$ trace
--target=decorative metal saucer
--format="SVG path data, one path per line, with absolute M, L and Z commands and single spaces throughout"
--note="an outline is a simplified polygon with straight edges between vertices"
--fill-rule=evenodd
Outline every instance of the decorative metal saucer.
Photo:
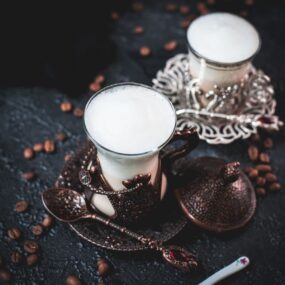
M 158 240 L 165 242 L 171 239 L 181 231 L 187 223 L 187 220 L 177 204 L 173 202 L 175 199 L 171 193 L 168 193 L 161 204 L 157 212 L 156 212 L 143 223 L 128 226 L 128 228 L 132 230 Z M 112 250 L 123 251 L 135 251 L 148 249 L 148 247 L 129 237 L 104 225 L 95 222 L 91 220 L 81 220 L 81 221 L 70 223 L 70 227 L 81 237 L 98 246 Z M 67 187 L 78 191 L 79 192 L 84 192 L 82 185 L 79 180 L 78 174 L 84 158 L 90 148 L 90 144 L 86 143 L 78 149 L 74 155 L 66 162 L 56 182 L 57 186 Z M 85 192 L 87 199 L 90 192 Z
M 213 157 L 202 157 L 186 162 L 179 176 L 180 185 L 175 190 L 176 196 L 185 215 L 195 224 L 207 230 L 217 232 L 224 232 L 237 229 L 243 227 L 252 217 L 256 208 L 256 199 L 255 192 L 251 183 L 243 172 L 239 168 L 239 162 L 235 162 L 227 163 L 221 159 Z
M 177 111 L 177 125 L 178 129 L 182 129 L 186 127 L 196 127 L 198 131 L 200 139 L 206 140 L 209 144 L 227 144 L 232 142 L 237 139 L 245 139 L 256 133 L 258 127 L 277 130 L 283 124 L 279 121 L 278 117 L 274 116 L 276 103 L 273 97 L 274 93 L 273 87 L 270 82 L 270 78 L 266 75 L 261 70 L 257 70 L 253 67 L 243 80 L 238 84 L 224 88 L 215 87 L 215 89 L 205 93 L 198 87 L 197 79 L 191 77 L 189 70 L 189 58 L 187 54 L 178 54 L 167 61 L 164 69 L 157 72 L 156 78 L 153 81 L 153 87 L 168 97 L 174 105 Z

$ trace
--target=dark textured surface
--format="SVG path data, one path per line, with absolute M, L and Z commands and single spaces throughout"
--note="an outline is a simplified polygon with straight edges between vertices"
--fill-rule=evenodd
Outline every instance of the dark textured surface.
M 70 114 L 61 113 L 58 105 L 70 95 L 69 90 L 78 90 L 89 82 L 99 69 L 104 70 L 107 76 L 107 84 L 124 81 L 135 81 L 150 84 L 157 70 L 163 67 L 166 59 L 175 54 L 163 51 L 163 44 L 168 40 L 177 39 L 179 44 L 178 52 L 186 52 L 185 31 L 178 26 L 183 17 L 177 13 L 173 14 L 165 13 L 163 1 L 147 1 L 144 12 L 136 14 L 131 12 L 128 4 L 121 5 L 117 4 L 122 15 L 118 22 L 112 23 L 108 20 L 108 1 L 103 1 L 105 6 L 94 8 L 88 7 L 82 8 L 69 6 L 68 14 L 66 9 L 45 9 L 43 14 L 41 8 L 35 13 L 31 10 L 24 11 L 22 6 L 7 12 L 1 8 L 1 29 L 8 28 L 2 35 L 0 71 L 1 71 L 0 112 L 1 129 L 0 142 L 0 254 L 6 260 L 7 266 L 14 274 L 14 284 L 63 284 L 67 275 L 72 273 L 78 275 L 88 284 L 96 284 L 99 278 L 96 272 L 96 262 L 99 256 L 107 258 L 113 266 L 112 272 L 105 280 L 107 284 L 196 284 L 210 274 L 242 255 L 247 255 L 251 260 L 251 267 L 220 284 L 285 284 L 285 264 L 284 260 L 285 244 L 284 236 L 285 232 L 284 219 L 285 192 L 272 194 L 263 199 L 258 199 L 257 212 L 252 222 L 244 230 L 227 235 L 217 235 L 209 234 L 190 225 L 177 240 L 196 253 L 201 261 L 202 267 L 197 273 L 182 273 L 166 265 L 157 254 L 147 252 L 126 254 L 116 253 L 98 248 L 81 239 L 64 224 L 56 223 L 55 227 L 39 239 L 41 250 L 41 261 L 39 266 L 29 269 L 24 266 L 11 265 L 9 260 L 12 250 L 18 247 L 22 252 L 23 242 L 9 241 L 6 236 L 6 228 L 18 225 L 24 232 L 25 238 L 33 238 L 29 227 L 40 222 L 44 213 L 39 194 L 47 187 L 51 186 L 63 164 L 64 154 L 75 149 L 79 142 L 85 138 L 81 120 L 75 118 Z M 238 13 L 245 9 L 249 11 L 248 17 L 260 31 L 263 44 L 261 51 L 255 61 L 256 66 L 262 69 L 271 76 L 275 85 L 278 104 L 278 113 L 284 121 L 285 88 L 284 73 L 285 43 L 284 39 L 285 11 L 284 1 L 259 1 L 252 7 L 248 8 L 240 1 L 224 1 L 211 9 L 228 10 Z M 239 141 L 227 146 L 209 146 L 202 142 L 191 156 L 212 155 L 228 160 L 239 160 L 243 165 L 247 165 L 246 142 Z M 22 156 L 23 148 L 48 138 L 53 138 L 58 131 L 65 131 L 69 138 L 66 142 L 57 144 L 57 151 L 54 155 L 39 154 L 33 161 L 25 161 Z M 270 152 L 274 169 L 284 186 L 285 159 L 284 154 L 285 144 L 284 129 L 274 137 L 275 146 Z M 27 199 L 30 203 L 30 209 L 27 213 L 17 214 L 13 210 L 15 202 L 20 199 Z M 28 183 L 21 180 L 21 172 L 34 168 L 38 175 L 36 182 Z M 90 95 L 77 91 L 71 100 L 75 105 L 84 106 Z M 144 60 L 138 54 L 138 48 L 144 44 L 150 45 L 153 54 Z M 132 31 L 136 24 L 142 24 L 145 28 L 144 35 L 134 35 Z

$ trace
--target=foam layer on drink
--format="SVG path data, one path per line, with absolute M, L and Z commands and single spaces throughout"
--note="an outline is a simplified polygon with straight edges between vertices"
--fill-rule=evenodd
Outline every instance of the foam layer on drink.
M 93 139 L 102 146 L 115 152 L 126 154 L 139 154 L 153 150 L 165 143 L 169 139 L 175 127 L 176 117 L 173 107 L 167 98 L 154 90 L 142 86 L 130 85 L 116 86 L 101 92 L 90 102 L 85 112 L 84 118 L 86 127 L 88 132 Z
M 258 49 L 260 44 L 259 36 L 255 28 L 248 22 L 242 18 L 228 13 L 215 13 L 207 15 L 198 18 L 192 23 L 188 29 L 187 34 L 188 42 L 195 51 L 202 56 L 216 62 L 225 63 L 236 63 L 247 59 L 254 55 Z

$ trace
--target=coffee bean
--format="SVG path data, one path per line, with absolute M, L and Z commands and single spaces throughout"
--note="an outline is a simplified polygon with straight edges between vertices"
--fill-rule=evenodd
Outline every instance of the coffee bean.
M 15 264 L 20 264 L 22 260 L 22 256 L 20 252 L 16 251 L 14 251 L 11 255 L 11 262 Z
M 65 284 L 68 285 L 80 285 L 82 284 L 80 280 L 80 279 L 73 275 L 71 275 L 67 277 Z
M 140 55 L 144 57 L 146 57 L 150 55 L 151 51 L 151 49 L 150 48 L 146 46 L 142 46 L 140 49 Z
M 180 5 L 179 10 L 180 14 L 185 15 L 189 13 L 190 12 L 190 8 L 186 5 Z
M 258 166 L 257 164 L 255 168 L 260 172 L 271 172 L 272 169 L 270 165 L 266 164 L 259 164 Z
M 166 3 L 165 10 L 168 12 L 173 12 L 177 11 L 178 8 L 176 4 L 172 3 L 168 3 L 167 5 Z
M 277 181 L 277 176 L 272 173 L 268 172 L 270 173 L 266 173 L 265 178 L 268 183 L 272 183 Z
M 32 228 L 32 233 L 36 236 L 40 236 L 43 232 L 43 227 L 41 225 L 37 225 L 33 227 Z
M 276 182 L 274 183 L 273 183 L 269 185 L 269 190 L 273 192 L 281 190 L 281 184 Z
M 24 148 L 23 154 L 24 158 L 29 160 L 33 158 L 34 156 L 34 152 L 32 148 L 26 148 L 25 150 Z
M 43 151 L 44 147 L 45 146 L 41 143 L 38 143 L 34 144 L 33 148 L 34 152 L 38 153 L 39 152 Z
M 206 3 L 198 2 L 196 6 L 197 10 L 201 13 L 203 13 L 208 10 L 207 6 L 204 4 Z
M 248 12 L 245 10 L 241 10 L 243 11 L 240 11 L 239 15 L 243 17 L 247 17 L 248 16 Z
M 119 20 L 120 17 L 118 13 L 114 11 L 112 12 L 111 13 L 111 19 L 115 21 Z
M 256 178 L 257 177 L 259 173 L 257 169 L 253 169 L 248 173 L 248 177 L 252 179 L 252 178 Z
M 266 194 L 266 190 L 264 188 L 260 187 L 259 187 L 257 188 L 256 189 L 256 194 L 260 196 L 265 196 Z
M 29 171 L 22 173 L 22 178 L 27 181 L 31 181 L 35 179 L 36 175 L 33 171 Z
M 3 269 L 0 269 L 0 281 L 5 282 L 10 282 L 12 278 L 12 274 L 8 271 Z
M 61 132 L 56 135 L 56 139 L 61 142 L 64 142 L 67 138 L 68 137 L 64 134 L 66 133 Z
M 38 243 L 32 240 L 28 240 L 24 242 L 24 250 L 29 253 L 35 253 L 39 250 L 39 246 Z
M 106 275 L 109 271 L 109 267 L 110 269 L 109 265 L 105 259 L 100 259 L 100 261 L 99 259 L 97 263 L 98 271 L 99 275 L 102 276 Z
M 20 229 L 16 228 L 12 228 L 8 230 L 7 233 L 7 234 L 10 239 L 17 240 L 20 238 L 21 234 L 21 233 Z
M 265 148 L 272 148 L 273 146 L 273 142 L 271 138 L 267 138 L 263 141 L 265 142 L 263 143 Z
M 78 118 L 81 118 L 83 116 L 84 112 L 81 108 L 77 107 L 76 107 L 73 112 L 73 115 Z
M 25 212 L 28 208 L 28 206 L 29 206 L 27 202 L 23 200 L 19 201 L 18 201 L 15 206 L 15 211 L 19 213 Z
M 101 74 L 99 74 L 95 77 L 95 81 L 94 79 L 95 83 L 102 84 L 105 82 L 105 76 Z
M 207 4 L 212 5 L 214 5 L 216 2 L 216 0 L 207 0 Z
M 260 153 L 259 158 L 260 162 L 265 163 L 269 163 L 270 162 L 270 158 L 268 154 L 266 153 Z
M 254 0 L 245 0 L 245 5 L 250 6 L 252 6 L 254 4 Z
M 71 102 L 66 101 L 62 103 L 61 102 L 60 108 L 62 112 L 69 112 L 71 111 L 73 106 L 72 106 Z
M 100 90 L 101 89 L 101 85 L 98 83 L 94 82 L 90 84 L 89 87 L 90 91 L 96 92 Z
M 266 183 L 266 179 L 263 177 L 260 176 L 256 178 L 256 184 L 259 186 L 264 186 Z
M 39 256 L 36 254 L 30 254 L 32 255 L 28 255 L 26 259 L 26 262 L 29 267 L 33 266 L 37 264 L 39 260 Z
M 185 28 L 183 29 L 188 28 L 189 24 L 190 26 L 191 20 L 187 19 L 185 19 L 180 22 L 180 27 Z
M 248 155 L 251 161 L 257 161 L 259 153 L 258 148 L 254 145 L 250 145 L 248 149 Z
M 164 49 L 167 51 L 172 51 L 176 49 L 177 47 L 177 42 L 174 40 L 168 42 L 164 45 Z
M 55 144 L 52 140 L 48 139 L 44 142 L 44 149 L 46 153 L 53 153 L 55 150 Z
M 50 215 L 46 215 L 43 220 L 42 223 L 41 223 L 43 227 L 47 228 L 51 226 L 53 224 L 54 220 L 52 216 Z
M 134 29 L 134 33 L 137 34 L 142 34 L 144 32 L 144 28 L 141 26 L 136 26 Z
M 132 4 L 132 10 L 135 12 L 141 12 L 145 9 L 144 8 L 143 4 L 139 2 L 136 2 Z

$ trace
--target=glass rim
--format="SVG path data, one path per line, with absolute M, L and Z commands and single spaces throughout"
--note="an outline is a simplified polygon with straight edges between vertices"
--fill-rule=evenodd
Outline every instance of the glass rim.
M 196 20 L 201 17 L 207 16 L 208 15 L 204 15 L 199 17 L 192 22 L 187 29 L 186 36 L 187 40 L 187 44 L 188 48 L 192 54 L 198 58 L 199 60 L 203 59 L 207 63 L 214 66 L 225 67 L 230 67 L 239 66 L 252 60 L 260 50 L 262 41 L 259 33 L 255 27 L 248 21 L 247 20 L 242 18 L 245 21 L 250 25 L 253 27 L 257 34 L 258 38 L 258 46 L 256 50 L 252 55 L 247 58 L 240 61 L 226 63 L 217 61 L 204 56 L 194 49 L 191 45 L 188 38 L 188 32 L 190 28 L 192 23 Z M 213 12 L 215 13 L 211 13 L 211 15 L 213 14 L 222 13 L 220 12 Z M 228 13 L 226 14 L 230 14 L 232 13 Z
M 164 95 L 155 89 L 147 85 L 139 83 L 131 82 L 121 82 L 123 83 L 118 83 L 109 85 L 101 89 L 92 95 L 89 99 L 85 106 L 84 112 L 83 123 L 83 127 L 85 132 L 90 140 L 94 143 L 97 148 L 101 148 L 105 151 L 115 154 L 119 156 L 135 157 L 138 156 L 146 156 L 155 153 L 159 151 L 165 146 L 167 145 L 173 136 L 175 132 L 177 120 L 176 111 L 171 101 Z M 114 88 L 118 87 L 121 86 L 137 86 L 141 87 L 146 88 L 155 92 L 169 103 L 170 106 L 173 111 L 175 120 L 172 132 L 171 133 L 167 139 L 161 144 L 155 148 L 150 150 L 138 153 L 126 153 L 115 151 L 104 146 L 95 139 L 90 133 L 87 128 L 85 120 L 85 115 L 88 108 L 93 99 L 105 91 Z

